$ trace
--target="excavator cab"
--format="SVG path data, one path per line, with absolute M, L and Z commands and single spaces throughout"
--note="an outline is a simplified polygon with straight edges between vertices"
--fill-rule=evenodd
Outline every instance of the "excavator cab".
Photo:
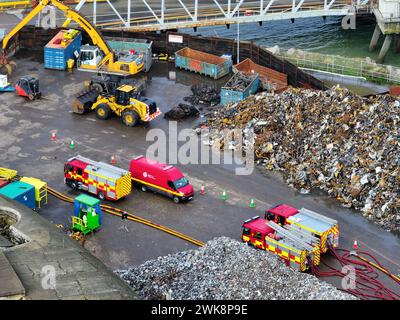
M 78 62 L 78 63 L 81 68 L 92 69 L 96 69 L 98 65 L 99 65 L 103 58 L 103 56 L 101 52 L 98 47 L 94 46 L 86 45 L 82 46 L 81 45 L 80 52 Z

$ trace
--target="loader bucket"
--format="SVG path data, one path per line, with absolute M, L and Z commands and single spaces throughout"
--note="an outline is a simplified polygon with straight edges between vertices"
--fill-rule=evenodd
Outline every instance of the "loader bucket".
M 11 76 L 14 71 L 16 70 L 16 66 L 17 66 L 15 62 L 14 61 L 10 61 L 2 64 L 0 64 L 0 74 L 8 74 L 6 75 Z
M 97 98 L 99 95 L 98 91 L 94 90 L 86 90 L 78 94 L 72 102 L 72 109 L 73 113 L 82 114 L 89 112 L 94 102 L 96 102 Z

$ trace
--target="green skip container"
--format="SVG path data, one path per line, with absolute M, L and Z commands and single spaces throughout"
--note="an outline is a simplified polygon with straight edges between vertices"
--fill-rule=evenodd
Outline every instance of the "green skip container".
M 180 50 L 175 53 L 175 67 L 186 70 L 208 76 L 215 79 L 219 79 L 228 74 L 232 71 L 232 60 L 229 58 L 225 58 L 199 51 L 187 47 Z

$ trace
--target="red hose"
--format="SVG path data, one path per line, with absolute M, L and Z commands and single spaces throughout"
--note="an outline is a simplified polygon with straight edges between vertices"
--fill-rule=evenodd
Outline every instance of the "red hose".
M 400 281 L 389 272 L 374 256 L 369 253 L 358 250 L 357 255 L 352 255 L 349 250 L 341 249 L 335 249 L 330 247 L 329 251 L 336 260 L 338 260 L 342 267 L 344 266 L 351 265 L 355 271 L 355 288 L 349 289 L 339 288 L 339 290 L 347 292 L 362 299 L 396 300 L 400 300 L 400 294 L 395 292 L 388 288 L 378 280 L 379 274 L 375 268 L 367 262 L 363 261 L 357 256 L 364 255 L 372 259 L 374 263 L 387 272 L 388 276 L 398 284 L 400 284 Z M 322 271 L 317 268 L 311 263 L 311 272 L 318 277 L 338 277 L 343 278 L 347 275 L 340 270 L 322 262 L 330 271 Z M 339 253 L 339 251 L 345 252 L 341 255 Z

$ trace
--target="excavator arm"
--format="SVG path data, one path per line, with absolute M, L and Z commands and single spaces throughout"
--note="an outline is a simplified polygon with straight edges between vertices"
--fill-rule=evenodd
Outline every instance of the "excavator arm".
M 56 0 L 44 0 L 49 2 L 53 5 L 62 11 L 67 19 L 73 21 L 78 24 L 81 28 L 85 30 L 92 40 L 93 44 L 97 46 L 102 50 L 106 57 L 112 55 L 112 52 L 106 43 L 93 25 L 78 13 L 67 6 L 63 4 Z M 68 25 L 66 22 L 64 25 Z
M 107 62 L 113 62 L 114 57 L 113 53 L 97 31 L 91 24 L 91 23 L 72 9 L 56 0 L 41 0 L 35 8 L 19 23 L 5 36 L 2 43 L 2 47 L 3 51 L 7 46 L 10 39 L 16 34 L 28 23 L 44 9 L 47 5 L 52 5 L 62 11 L 67 19 L 76 22 L 81 28 L 85 30 L 92 40 L 93 44 L 99 47 L 103 52 L 105 56 L 104 57 L 102 63 L 103 64 Z
M 14 36 L 28 23 L 40 12 L 41 12 L 48 2 L 48 0 L 43 0 L 45 1 L 42 1 L 23 19 L 4 37 L 2 43 L 2 47 L 3 51 L 4 51 L 8 44 L 11 38 Z

